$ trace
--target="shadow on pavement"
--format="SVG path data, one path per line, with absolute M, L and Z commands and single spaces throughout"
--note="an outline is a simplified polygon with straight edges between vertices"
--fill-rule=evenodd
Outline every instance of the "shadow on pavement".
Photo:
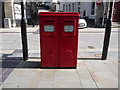
M 2 61 L 2 68 L 40 68 L 40 62 L 30 61 L 22 61 L 8 60 L 4 60 L 6 61 Z
M 101 58 L 78 58 L 78 60 L 101 60 Z
M 27 68 L 27 69 L 34 69 L 35 68 L 41 69 L 41 61 L 23 61 L 22 58 L 18 58 L 18 57 L 17 58 L 16 57 L 10 57 L 10 58 L 7 58 L 3 60 L 0 63 L 2 63 L 2 68 L 13 68 L 14 69 L 14 68 L 23 68 L 23 69 L 26 69 Z M 78 58 L 78 60 L 101 60 L 101 58 Z M 34 58 L 32 58 L 34 60 Z M 16 58 L 16 59 L 15 59 Z M 35 58 L 36 59 L 36 58 Z
M 40 68 L 40 63 L 41 65 L 40 61 L 24 61 L 23 62 L 22 57 L 6 57 L 8 58 L 3 58 L 1 62 L 0 60 L 0 62 L 2 66 L 2 68 Z M 32 59 L 33 59 L 33 58 L 32 57 Z M 36 58 L 35 57 L 35 59 L 36 59 Z

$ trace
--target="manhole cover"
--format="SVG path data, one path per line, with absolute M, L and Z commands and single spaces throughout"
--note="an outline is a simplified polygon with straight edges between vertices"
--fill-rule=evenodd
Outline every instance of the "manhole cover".
M 102 57 L 102 55 L 100 54 L 96 54 L 95 57 Z
M 93 49 L 95 48 L 92 46 L 88 46 L 88 48 Z

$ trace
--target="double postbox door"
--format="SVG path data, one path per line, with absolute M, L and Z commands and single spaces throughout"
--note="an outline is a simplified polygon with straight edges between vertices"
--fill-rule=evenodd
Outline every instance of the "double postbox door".
M 77 56 L 78 38 L 78 22 L 79 16 L 74 17 L 72 16 L 64 16 L 65 14 L 63 13 L 58 15 L 58 13 L 53 13 L 50 15 L 50 13 L 46 13 L 42 15 L 42 12 L 40 15 L 40 39 L 41 57 L 41 66 L 44 67 L 76 67 L 77 63 Z M 53 14 L 54 14 L 56 15 L 54 16 Z

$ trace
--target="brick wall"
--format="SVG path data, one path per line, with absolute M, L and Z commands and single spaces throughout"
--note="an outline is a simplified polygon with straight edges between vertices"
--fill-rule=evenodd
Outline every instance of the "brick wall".
M 120 22 L 120 0 L 119 2 L 115 2 L 114 7 L 113 13 L 113 17 L 112 21 L 115 22 Z

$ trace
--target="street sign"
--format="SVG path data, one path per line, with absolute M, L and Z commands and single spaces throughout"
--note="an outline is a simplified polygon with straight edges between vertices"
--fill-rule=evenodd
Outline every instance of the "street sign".
M 98 5 L 102 5 L 103 0 L 97 0 L 96 3 Z
M 21 17 L 21 5 L 19 4 L 14 4 L 15 15 L 15 19 L 19 19 L 20 21 Z

